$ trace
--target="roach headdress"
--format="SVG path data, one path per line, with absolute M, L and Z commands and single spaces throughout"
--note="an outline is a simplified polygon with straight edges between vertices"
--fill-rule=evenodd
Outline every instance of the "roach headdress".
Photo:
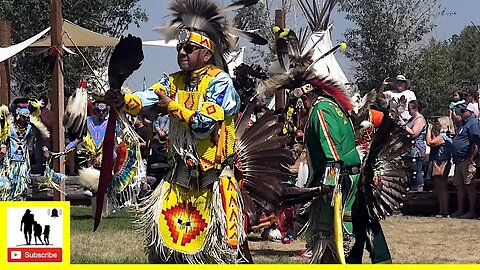
M 229 24 L 226 17 L 226 12 L 256 4 L 259 0 L 240 0 L 225 7 L 220 6 L 211 0 L 174 0 L 169 8 L 172 12 L 173 20 L 171 20 L 167 26 L 154 28 L 164 34 L 167 40 L 172 40 L 177 39 L 180 44 L 190 42 L 202 47 L 209 49 L 213 52 L 216 65 L 222 68 L 226 68 L 225 58 L 234 48 L 236 41 L 236 37 L 241 37 L 246 39 L 253 43 L 261 45 L 268 44 L 265 39 L 253 33 L 237 29 Z
M 258 89 L 260 93 L 268 92 L 272 93 L 282 89 L 286 89 L 290 90 L 289 94 L 289 98 L 297 98 L 312 91 L 321 91 L 335 100 L 345 111 L 349 111 L 353 109 L 348 92 L 343 84 L 335 78 L 327 74 L 319 74 L 313 67 L 316 61 L 322 59 L 313 59 L 313 48 L 308 51 L 304 55 L 300 55 L 300 47 L 299 42 L 293 30 L 289 29 L 282 29 L 275 25 L 274 32 L 280 32 L 279 37 L 276 42 L 277 51 L 279 62 L 281 69 L 280 71 L 261 83 Z

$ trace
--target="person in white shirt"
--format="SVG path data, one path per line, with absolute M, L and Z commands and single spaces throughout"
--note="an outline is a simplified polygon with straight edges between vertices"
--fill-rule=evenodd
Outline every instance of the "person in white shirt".
M 396 107 L 398 104 L 399 99 L 400 101 L 401 96 L 404 96 L 406 100 L 406 104 L 413 100 L 417 100 L 416 96 L 414 92 L 410 90 L 410 81 L 406 79 L 405 75 L 397 75 L 393 81 L 389 80 L 392 78 L 387 78 L 383 81 L 383 85 L 387 85 L 389 84 L 393 87 L 393 91 L 391 90 L 383 92 L 384 95 L 391 109 Z M 410 119 L 411 115 L 409 113 L 406 109 L 401 115 L 402 119 L 406 121 Z
M 474 105 L 470 106 L 470 109 L 478 119 L 479 115 L 479 108 L 478 104 L 479 98 L 479 94 L 477 88 L 477 86 L 470 86 L 469 88 L 468 86 L 467 92 L 464 98 L 465 98 L 465 104 L 467 104 L 467 106 L 471 104 L 473 104 Z

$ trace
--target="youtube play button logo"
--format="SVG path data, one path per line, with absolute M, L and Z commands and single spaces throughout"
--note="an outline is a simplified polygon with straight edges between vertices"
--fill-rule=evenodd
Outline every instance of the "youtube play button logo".
M 22 252 L 18 250 L 14 250 L 16 251 L 10 251 L 10 255 L 9 259 L 14 260 L 21 260 L 22 258 Z
M 24 263 L 35 262 L 49 263 L 62 262 L 62 248 L 8 248 L 8 262 Z

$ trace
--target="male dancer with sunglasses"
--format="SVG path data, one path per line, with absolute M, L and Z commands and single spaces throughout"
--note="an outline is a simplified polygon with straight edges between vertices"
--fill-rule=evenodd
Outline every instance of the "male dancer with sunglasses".
M 85 136 L 81 139 L 77 139 L 69 143 L 66 148 L 66 152 L 75 147 L 83 140 L 87 153 L 88 165 L 99 168 L 101 163 L 101 151 L 104 137 L 108 120 L 108 107 L 106 103 L 102 102 L 93 102 L 93 115 L 87 118 L 87 127 Z
M 169 143 L 168 147 L 169 163 L 172 169 L 142 206 L 139 223 L 146 239 L 145 246 L 150 263 L 235 263 L 252 261 L 248 250 L 242 210 L 242 201 L 238 183 L 232 171 L 235 138 L 234 119 L 240 108 L 240 98 L 234 88 L 231 78 L 223 69 L 226 65 L 222 55 L 231 51 L 230 38 L 225 24 L 226 20 L 220 8 L 208 0 L 200 1 L 176 0 L 170 7 L 176 18 L 166 33 L 175 33 L 178 41 L 177 50 L 177 61 L 181 71 L 164 77 L 147 91 L 124 95 L 117 91 L 108 90 L 106 98 L 112 105 L 136 116 L 141 110 L 150 109 L 170 117 Z M 200 17 L 200 20 L 183 21 L 185 15 Z M 188 24 L 196 21 L 206 22 L 202 24 Z

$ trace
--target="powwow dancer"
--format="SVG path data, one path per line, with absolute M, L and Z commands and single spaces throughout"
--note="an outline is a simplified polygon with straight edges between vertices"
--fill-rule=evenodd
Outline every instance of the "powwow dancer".
M 35 139 L 41 136 L 45 138 L 49 138 L 49 133 L 47 129 L 40 120 L 40 106 L 37 102 L 24 98 L 20 98 L 13 101 L 10 107 L 11 116 L 7 106 L 0 106 L 0 140 L 1 146 L 0 157 L 1 161 L 0 178 L 0 200 L 4 201 L 9 200 L 20 200 L 24 199 L 24 193 L 31 182 L 30 175 L 30 157 L 29 153 L 33 146 Z
M 365 207 L 366 201 L 365 193 L 361 187 L 357 197 L 352 212 L 352 216 L 353 232 L 355 236 L 355 242 L 350 251 L 346 260 L 347 263 L 361 263 L 366 245 L 369 252 L 372 263 L 387 263 L 391 262 L 391 255 L 378 219 L 370 219 L 369 215 Z M 355 132 L 355 142 L 357 150 L 365 167 L 367 155 L 371 149 L 372 140 L 375 138 L 375 134 L 383 124 L 383 132 L 385 132 L 384 127 L 390 118 L 384 116 L 389 114 L 388 108 L 382 108 L 385 104 L 383 101 L 378 99 L 381 91 L 377 93 L 374 89 L 361 97 L 357 85 L 352 85 L 350 89 L 353 93 L 352 103 L 354 108 L 351 114 Z M 399 114 L 397 109 L 393 114 L 397 118 Z M 367 237 L 370 237 L 374 240 L 367 241 Z M 369 227 L 368 232 L 366 227 L 367 223 Z M 372 159 L 372 154 L 369 158 Z
M 146 252 L 150 262 L 205 263 L 232 263 L 252 261 L 248 249 L 244 227 L 243 203 L 239 182 L 235 176 L 233 165 L 234 150 L 236 141 L 234 119 L 240 107 L 240 99 L 228 74 L 223 69 L 227 67 L 223 57 L 232 50 L 232 34 L 246 37 L 256 44 L 266 44 L 266 40 L 253 34 L 234 29 L 226 24 L 225 11 L 253 4 L 258 1 L 240 1 L 223 8 L 207 0 L 176 0 L 170 5 L 174 18 L 170 25 L 162 29 L 168 39 L 178 39 L 177 58 L 181 71 L 165 76 L 148 91 L 125 95 L 113 89 L 107 92 L 107 98 L 113 106 L 134 115 L 143 110 L 155 110 L 170 117 L 169 144 L 168 148 L 170 165 L 172 169 L 167 176 L 146 200 L 140 210 L 139 226 L 146 239 Z M 245 175 L 246 180 L 252 175 Z
M 312 49 L 303 55 L 299 54 L 301 50 L 293 31 L 289 30 L 288 39 L 279 38 L 277 42 L 278 59 L 283 59 L 285 74 L 274 75 L 264 82 L 263 91 L 271 92 L 277 89 L 290 89 L 289 98 L 296 98 L 307 94 L 307 107 L 311 108 L 305 133 L 305 140 L 309 156 L 309 164 L 312 170 L 305 188 L 287 189 L 289 204 L 295 201 L 292 194 L 296 193 L 298 202 L 306 203 L 304 207 L 308 220 L 302 231 L 306 232 L 308 244 L 313 250 L 312 263 L 335 262 L 345 263 L 345 256 L 350 250 L 349 242 L 361 234 L 367 237 L 360 239 L 367 242 L 367 249 L 374 255 L 376 251 L 374 243 L 377 232 L 374 227 L 378 220 L 401 206 L 401 202 L 405 193 L 411 161 L 404 158 L 411 146 L 411 140 L 392 118 L 384 116 L 380 125 L 373 137 L 366 155 L 362 164 L 355 146 L 353 125 L 347 115 L 353 108 L 342 84 L 327 75 L 318 75 L 312 65 L 315 61 L 312 57 Z M 364 217 L 352 221 L 352 213 L 363 213 Z M 363 199 L 356 202 L 357 195 Z M 344 238 L 348 241 L 344 247 Z M 363 251 L 364 242 L 360 246 Z
M 103 144 L 108 121 L 108 105 L 103 101 L 104 93 L 99 90 L 91 92 L 89 98 L 86 81 L 81 81 L 79 86 L 76 91 L 74 96 L 70 97 L 67 106 L 67 113 L 68 117 L 64 123 L 69 132 L 79 134 L 79 138 L 69 143 L 66 147 L 66 152 L 78 148 L 77 152 L 83 156 L 85 160 L 81 162 L 85 167 L 79 170 L 80 181 L 82 185 L 96 195 L 99 179 L 103 149 Z M 136 204 L 140 189 L 141 180 L 145 180 L 146 174 L 146 169 L 140 154 L 139 139 L 131 127 L 126 118 L 120 118 L 116 127 L 117 139 L 115 146 L 115 155 L 113 173 L 113 179 L 110 184 L 108 190 L 108 203 L 112 203 L 114 207 Z M 91 103 L 93 115 L 87 117 L 88 104 Z

